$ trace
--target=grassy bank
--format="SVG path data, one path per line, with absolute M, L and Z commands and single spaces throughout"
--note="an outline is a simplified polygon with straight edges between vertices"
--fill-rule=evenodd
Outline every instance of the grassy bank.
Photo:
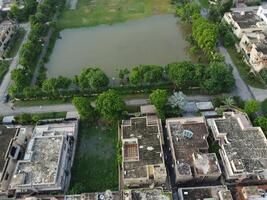
M 113 0 L 100 0 L 96 1 L 90 0 L 78 0 L 77 7 L 74 11 L 66 7 L 62 12 L 58 20 L 57 25 L 58 29 L 73 28 L 89 26 L 93 26 L 101 24 L 111 24 L 119 22 L 123 22 L 132 19 L 136 19 L 153 15 L 169 13 L 173 13 L 175 7 L 171 4 L 171 0 L 133 0 L 119 0 L 121 1 Z
M 9 68 L 10 62 L 8 61 L 0 61 L 0 85 L 2 81 Z
M 241 54 L 238 54 L 235 48 L 227 48 L 228 52 L 230 55 L 240 74 L 240 75 L 245 82 L 247 84 L 253 87 L 258 88 L 262 88 L 262 89 L 266 88 L 266 87 L 263 82 L 259 81 L 261 80 L 259 76 L 260 75 L 256 75 L 256 76 L 251 73 L 250 72 L 250 67 L 243 61 L 242 56 Z
M 117 133 L 117 128 L 116 126 L 112 128 L 104 125 L 89 124 L 87 121 L 81 121 L 80 124 L 78 136 L 78 142 L 76 151 L 74 164 L 72 168 L 71 183 L 69 192 L 75 194 L 83 192 L 89 192 L 104 191 L 108 189 L 113 190 L 118 190 L 118 173 L 116 155 Z

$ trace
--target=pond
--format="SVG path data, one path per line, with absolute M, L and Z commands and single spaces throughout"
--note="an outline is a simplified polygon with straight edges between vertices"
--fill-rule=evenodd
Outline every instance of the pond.
M 139 20 L 123 23 L 111 25 L 103 25 L 87 28 L 67 29 L 60 32 L 61 39 L 57 40 L 49 61 L 46 65 L 48 77 L 55 77 L 60 75 L 70 77 L 79 74 L 82 69 L 86 67 L 99 67 L 110 77 L 117 77 L 118 71 L 116 70 L 126 66 L 129 70 L 138 64 L 150 64 L 165 65 L 169 63 L 181 60 L 190 59 L 186 52 L 188 44 L 185 40 L 185 35 L 177 18 L 172 15 L 159 15 Z

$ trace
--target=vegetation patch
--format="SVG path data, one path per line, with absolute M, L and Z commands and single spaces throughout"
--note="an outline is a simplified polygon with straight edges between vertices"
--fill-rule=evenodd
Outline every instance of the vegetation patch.
M 262 102 L 261 106 L 262 110 L 264 116 L 267 117 L 267 99 L 266 99 Z
M 261 79 L 258 74 L 254 75 L 251 73 L 250 72 L 250 67 L 243 61 L 242 56 L 241 54 L 238 54 L 235 48 L 227 48 L 228 52 L 230 55 L 239 72 L 240 75 L 245 82 L 247 84 L 253 87 L 258 88 L 262 88 L 262 89 L 266 88 L 265 84 L 261 81 L 260 81 Z
M 7 58 L 14 57 L 16 54 L 22 42 L 26 32 L 23 28 L 19 28 L 16 32 L 12 38 L 12 40 L 10 40 L 10 42 L 6 51 L 5 56 Z
M 71 10 L 67 7 L 63 10 L 59 19 L 56 26 L 60 29 L 71 28 L 83 27 L 88 26 L 93 26 L 101 24 L 111 24 L 119 22 L 123 22 L 132 19 L 136 19 L 153 15 L 157 14 L 174 13 L 175 7 L 171 4 L 171 0 L 145 0 L 147 1 L 139 0 L 134 1 L 130 0 L 119 0 L 121 1 L 113 0 L 103 0 L 93 1 L 83 0 L 79 0 L 77 6 L 76 10 Z
M 71 183 L 69 193 L 74 194 L 85 192 L 89 192 L 104 191 L 108 189 L 113 190 L 118 190 L 118 167 L 116 157 L 117 131 L 117 126 L 111 127 L 103 125 L 89 124 L 86 120 L 82 120 L 80 124 L 78 136 L 78 142 L 76 151 L 74 164 L 72 168 Z
M 1 83 L 3 79 L 9 68 L 10 62 L 8 61 L 0 61 L 0 83 Z

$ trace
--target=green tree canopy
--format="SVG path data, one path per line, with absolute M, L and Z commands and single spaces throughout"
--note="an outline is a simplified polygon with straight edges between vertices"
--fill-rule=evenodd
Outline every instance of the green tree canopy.
M 163 80 L 163 69 L 161 66 L 151 65 L 141 65 L 132 69 L 129 76 L 130 83 L 134 85 L 149 84 L 153 84 L 159 82 Z
M 177 15 L 181 18 L 182 21 L 191 22 L 192 22 L 192 18 L 194 18 L 196 16 L 200 15 L 200 9 L 201 9 L 199 5 L 200 4 L 198 4 L 194 2 L 190 3 L 187 3 L 180 6 L 178 6 L 176 11 Z
M 83 69 L 81 73 L 77 78 L 78 82 L 78 85 L 83 89 L 91 89 L 98 90 L 102 88 L 107 87 L 109 83 L 109 80 L 105 73 L 98 68 L 85 68 L 87 69 Z
M 245 112 L 249 115 L 257 112 L 260 110 L 260 103 L 256 100 L 249 100 L 245 102 L 245 109 L 244 107 Z
M 66 89 L 68 89 L 71 83 L 71 80 L 65 77 L 61 76 L 60 76 L 56 78 L 52 78 L 44 80 L 43 84 L 42 85 L 42 89 L 47 92 L 49 93 L 56 94 L 57 94 L 59 90 Z
M 162 119 L 165 119 L 164 108 L 166 105 L 168 101 L 167 91 L 166 90 L 156 89 L 158 90 L 154 90 L 150 95 L 149 98 L 151 103 L 156 107 L 158 116 Z
M 210 94 L 217 94 L 225 92 L 230 92 L 233 88 L 235 85 L 235 81 L 232 73 L 228 66 L 224 63 L 211 63 L 206 72 L 204 81 L 202 82 L 201 87 L 204 91 Z
M 254 122 L 254 123 L 256 126 L 260 126 L 264 132 L 266 136 L 267 134 L 267 118 L 265 117 L 257 117 Z
M 194 66 L 191 62 L 187 61 L 183 61 L 183 62 L 172 63 L 167 65 L 167 73 L 170 80 L 179 88 L 187 88 L 190 86 L 194 85 L 195 81 L 195 70 Z
M 98 96 L 96 102 L 96 109 L 101 115 L 104 119 L 112 121 L 115 121 L 121 118 L 123 113 L 125 110 L 125 104 L 121 96 L 115 90 L 109 89 Z
M 91 105 L 91 103 L 89 99 L 84 97 L 74 97 L 72 101 L 72 102 L 76 108 L 81 118 L 84 119 L 88 120 L 92 123 L 95 118 L 96 114 L 95 110 Z

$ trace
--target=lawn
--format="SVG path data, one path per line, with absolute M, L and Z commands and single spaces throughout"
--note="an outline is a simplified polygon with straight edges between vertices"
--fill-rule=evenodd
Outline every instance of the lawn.
M 69 8 L 65 7 L 60 16 L 57 23 L 57 27 L 60 29 L 71 28 L 83 27 L 88 26 L 93 26 L 101 24 L 111 24 L 119 22 L 123 22 L 127 20 L 141 18 L 153 15 L 169 13 L 174 13 L 175 7 L 171 4 L 171 0 L 109 0 L 79 0 L 77 6 L 76 10 L 70 10 Z
M 230 55 L 239 72 L 240 75 L 245 82 L 247 84 L 253 87 L 258 88 L 262 88 L 262 89 L 266 88 L 266 85 L 262 82 L 260 77 L 257 74 L 256 76 L 250 73 L 250 68 L 242 59 L 242 55 L 237 53 L 236 49 L 234 48 L 227 48 L 228 52 Z
M 0 85 L 2 81 L 9 68 L 10 62 L 11 61 L 0 61 Z
M 118 190 L 118 169 L 116 157 L 117 133 L 117 125 L 112 128 L 102 125 L 91 124 L 86 121 L 81 121 L 80 124 L 78 136 L 78 142 L 75 157 L 74 164 L 72 168 L 72 176 L 70 188 L 68 193 L 94 192 L 99 191 L 104 191 L 108 189 L 113 190 Z
M 71 103 L 71 100 L 69 99 L 45 99 L 43 100 L 29 100 L 25 101 L 17 100 L 13 102 L 14 104 L 14 106 L 19 107 L 23 107 L 40 106 L 51 105 L 64 104 Z

